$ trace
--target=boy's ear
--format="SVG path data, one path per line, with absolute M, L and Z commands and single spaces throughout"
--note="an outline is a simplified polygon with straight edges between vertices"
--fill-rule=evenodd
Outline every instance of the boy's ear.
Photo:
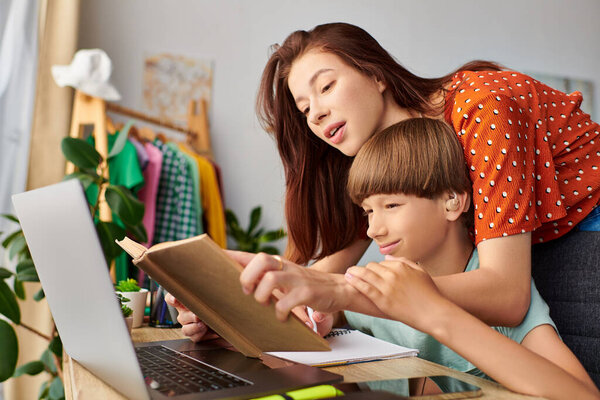
M 468 211 L 470 207 L 470 194 L 466 192 L 462 193 L 450 192 L 444 195 L 445 202 L 445 206 L 446 218 L 450 221 L 454 221 L 458 220 L 463 213 Z

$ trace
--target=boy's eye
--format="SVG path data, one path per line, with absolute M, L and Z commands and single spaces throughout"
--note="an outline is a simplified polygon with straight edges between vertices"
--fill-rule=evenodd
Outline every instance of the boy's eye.
M 370 215 L 373 211 L 369 209 L 364 209 L 363 211 L 363 215 L 366 216 Z
M 395 203 L 388 203 L 390 204 L 386 204 L 385 207 L 386 209 L 390 209 L 398 207 L 401 204 Z
M 302 113 L 303 115 L 307 116 L 310 110 L 310 108 L 308 107 L 304 109 L 303 108 Z

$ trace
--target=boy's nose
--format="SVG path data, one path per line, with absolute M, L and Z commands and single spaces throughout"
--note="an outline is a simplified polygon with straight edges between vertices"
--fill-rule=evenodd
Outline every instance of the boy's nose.
M 367 236 L 371 238 L 372 239 L 374 239 L 383 235 L 386 233 L 385 224 L 381 223 L 378 219 L 378 218 L 374 216 L 369 219 L 369 225 L 367 231 Z

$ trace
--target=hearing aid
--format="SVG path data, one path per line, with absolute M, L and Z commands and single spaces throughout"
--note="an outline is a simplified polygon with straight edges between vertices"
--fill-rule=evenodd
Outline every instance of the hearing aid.
M 456 192 L 452 192 L 453 197 L 446 201 L 445 206 L 447 211 L 457 211 L 459 207 L 459 201 Z

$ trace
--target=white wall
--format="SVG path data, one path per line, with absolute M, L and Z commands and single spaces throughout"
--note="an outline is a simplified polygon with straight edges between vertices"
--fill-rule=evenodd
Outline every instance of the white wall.
M 339 21 L 352 23 L 363 27 L 408 68 L 423 76 L 440 76 L 474 58 L 495 60 L 514 69 L 566 75 L 594 81 L 596 88 L 596 115 L 600 115 L 600 23 L 600 3 L 596 0 L 510 0 L 487 2 L 480 0 L 385 0 L 371 1 L 349 0 L 177 0 L 84 0 L 82 4 L 79 48 L 99 47 L 107 51 L 114 63 L 113 81 L 123 96 L 121 104 L 138 109 L 142 108 L 142 81 L 143 53 L 164 52 L 214 59 L 213 105 L 210 111 L 212 140 L 216 158 L 223 171 L 227 206 L 240 215 L 244 225 L 251 207 L 263 205 L 265 227 L 272 228 L 283 225 L 283 173 L 274 143 L 260 128 L 254 114 L 254 101 L 261 72 L 269 53 L 267 48 L 297 29 L 309 29 L 320 23 Z

